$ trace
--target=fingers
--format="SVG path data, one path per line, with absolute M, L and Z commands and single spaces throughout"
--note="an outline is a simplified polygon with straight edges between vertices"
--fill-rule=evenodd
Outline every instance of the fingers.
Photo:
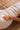
M 8 19 L 9 21 L 9 16 L 4 16 L 3 19 L 7 21 Z
M 3 19 L 7 21 L 8 20 L 13 20 L 13 16 L 4 16 Z
M 17 22 L 20 22 L 20 18 L 15 17 L 11 16 L 4 16 L 3 19 L 7 21 L 9 20 L 13 20 Z

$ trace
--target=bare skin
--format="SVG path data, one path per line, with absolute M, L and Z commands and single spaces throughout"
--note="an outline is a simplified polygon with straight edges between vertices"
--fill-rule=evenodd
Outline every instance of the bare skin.
M 12 16 L 4 16 L 3 19 L 7 21 L 9 20 L 13 20 L 17 22 L 20 22 L 20 18 L 19 18 Z

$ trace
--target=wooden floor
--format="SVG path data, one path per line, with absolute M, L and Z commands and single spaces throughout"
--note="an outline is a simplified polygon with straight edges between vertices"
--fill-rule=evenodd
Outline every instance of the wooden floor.
M 20 0 L 0 0 L 0 9 L 4 9 L 9 7 L 13 4 L 19 1 L 20 1 Z

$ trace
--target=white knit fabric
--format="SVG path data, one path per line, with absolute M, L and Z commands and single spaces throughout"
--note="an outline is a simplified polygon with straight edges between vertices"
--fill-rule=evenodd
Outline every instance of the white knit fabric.
M 7 15 L 14 16 L 16 17 L 18 13 L 20 13 L 20 2 L 18 2 L 9 7 L 10 8 L 4 9 L 4 10 L 0 10 L 0 20 L 2 24 L 1 24 L 1 26 L 0 26 L 1 28 L 0 29 L 2 29 L 8 27 L 8 25 L 10 25 L 12 21 L 12 20 L 11 21 L 7 21 L 5 23 L 2 23 L 2 21 L 5 21 L 4 19 L 2 19 L 2 17 Z M 7 25 L 7 24 L 9 24 Z M 8 22 L 8 23 L 7 23 Z M 9 22 L 10 22 L 10 23 Z M 5 23 L 6 23 L 6 24 Z M 7 26 L 6 26 L 7 25 Z
M 1 17 L 2 17 L 6 15 L 15 16 L 15 18 L 20 11 L 20 2 L 17 3 L 6 9 L 2 10 L 0 10 L 0 17 Z M 0 18 L 1 20 L 2 18 Z

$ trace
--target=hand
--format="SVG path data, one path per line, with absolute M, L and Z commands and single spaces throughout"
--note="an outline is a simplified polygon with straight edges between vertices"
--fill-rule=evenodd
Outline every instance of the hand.
M 12 16 L 4 16 L 3 19 L 7 20 L 5 21 L 9 20 L 13 20 L 15 18 Z
M 9 20 L 13 20 L 17 22 L 20 22 L 20 18 L 19 18 L 12 16 L 4 16 L 3 19 L 7 21 Z

